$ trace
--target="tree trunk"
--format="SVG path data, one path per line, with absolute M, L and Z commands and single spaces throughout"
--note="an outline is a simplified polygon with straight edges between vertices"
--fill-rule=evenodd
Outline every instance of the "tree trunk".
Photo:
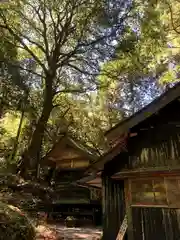
M 10 156 L 10 160 L 11 164 L 14 160 L 16 156 L 18 148 L 19 140 L 22 128 L 22 126 L 24 118 L 25 113 L 25 109 L 23 107 L 21 114 L 19 125 L 16 137 L 14 146 L 11 157 Z
M 4 114 L 4 104 L 1 100 L 0 105 L 0 119 L 3 118 Z
M 50 116 L 53 107 L 52 100 L 53 102 L 52 85 L 46 85 L 46 92 L 42 112 L 35 129 L 32 136 L 31 143 L 29 147 L 24 153 L 22 157 L 22 161 L 20 167 L 20 175 L 25 178 L 30 174 L 31 172 L 34 177 L 37 172 L 37 169 L 39 164 L 41 148 L 43 138 L 47 122 Z M 52 82 L 52 81 L 53 80 L 49 81 Z

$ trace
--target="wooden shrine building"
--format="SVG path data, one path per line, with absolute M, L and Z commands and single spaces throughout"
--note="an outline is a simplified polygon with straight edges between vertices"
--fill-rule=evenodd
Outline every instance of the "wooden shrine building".
M 105 135 L 109 143 L 110 149 L 100 159 L 90 166 L 86 172 L 86 176 L 78 181 L 82 183 L 91 185 L 95 184 L 102 188 L 103 204 L 103 240 L 125 239 L 132 240 L 175 240 L 180 239 L 180 84 L 178 84 L 169 90 L 150 104 L 129 118 L 123 121 L 108 131 Z M 123 221 L 127 216 L 127 224 Z M 124 227 L 125 231 L 122 229 L 122 222 Z M 123 238 L 124 232 L 126 232 Z
M 86 187 L 73 184 L 76 180 L 80 178 L 89 165 L 97 160 L 98 156 L 94 150 L 87 146 L 81 143 L 70 136 L 66 134 L 61 136 L 59 140 L 47 154 L 43 160 L 43 164 L 49 166 L 49 172 L 47 176 L 49 182 L 54 182 L 55 186 L 54 186 L 56 193 L 56 198 L 52 199 L 51 212 L 58 215 L 62 215 L 64 218 L 68 216 L 73 216 L 81 218 L 86 217 L 96 222 L 95 215 L 101 214 L 101 198 L 100 194 L 93 194 L 97 192 L 95 188 L 90 189 Z

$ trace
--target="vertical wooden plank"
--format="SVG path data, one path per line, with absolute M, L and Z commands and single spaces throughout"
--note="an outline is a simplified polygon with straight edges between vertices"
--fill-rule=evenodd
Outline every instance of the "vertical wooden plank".
M 113 237 L 115 233 L 114 212 L 115 214 L 114 208 L 114 204 L 112 194 L 112 185 L 113 187 L 111 180 L 109 176 L 105 175 L 103 177 L 103 214 L 103 240 L 106 240 L 113 239 Z
M 108 237 L 110 240 L 110 237 L 112 233 L 112 223 L 113 225 L 112 220 L 111 205 L 112 205 L 111 200 L 111 182 L 109 176 L 106 176 L 107 184 L 107 189 L 106 187 L 107 192 L 106 196 L 107 202 L 107 214 L 108 225 L 107 227 Z
M 133 227 L 133 234 L 134 240 L 144 240 L 143 235 L 143 223 L 141 208 L 133 207 L 132 206 L 132 211 Z
M 133 229 L 132 213 L 131 204 L 131 194 L 130 196 L 131 190 L 131 184 L 130 186 L 131 182 L 129 180 L 125 180 L 124 183 L 125 200 L 126 211 L 127 217 L 128 227 L 127 232 L 128 236 L 128 240 L 134 240 Z
M 171 239 L 179 239 L 180 235 L 178 220 L 178 211 L 175 209 L 170 209 L 171 223 L 172 227 L 172 231 L 173 235 Z
M 113 188 L 114 198 L 114 210 L 116 214 L 115 213 L 114 219 L 116 223 L 116 234 L 118 231 L 118 225 L 119 221 L 118 214 L 119 216 L 118 206 L 118 202 L 117 187 L 117 183 L 115 182 L 113 186 L 114 190 Z
M 121 200 L 120 197 L 120 189 L 118 188 L 120 188 L 119 184 L 116 184 L 116 191 L 117 197 L 116 195 L 117 203 L 117 209 L 118 217 L 117 215 L 118 223 L 120 223 L 121 219 L 121 213 L 120 204 L 119 204 Z
M 115 199 L 116 197 L 114 193 L 114 187 L 116 184 L 116 182 L 109 177 L 108 180 L 108 197 L 109 201 L 108 216 L 109 219 L 108 232 L 109 239 L 114 239 L 116 238 L 117 230 L 117 226 L 118 222 L 116 221 L 117 217 L 116 217 L 118 213 L 117 212 L 115 206 Z
M 105 183 L 105 177 L 104 172 L 101 177 L 102 179 L 102 216 L 103 232 L 103 239 L 105 239 L 106 229 L 106 198 Z
M 111 179 L 111 194 L 112 208 L 111 207 L 112 214 L 111 212 L 112 220 L 112 229 L 113 233 L 112 237 L 116 237 L 117 231 L 117 223 L 118 225 L 117 218 L 117 214 L 118 214 L 116 210 L 116 197 L 115 193 L 114 188 L 116 184 L 116 182 L 115 181 Z
M 171 225 L 168 223 L 167 225 L 167 220 L 169 221 L 169 216 L 165 221 L 163 214 L 163 212 L 161 208 L 147 208 L 133 207 L 133 217 L 134 223 L 133 221 L 134 231 L 134 240 L 143 240 L 162 239 L 175 239 L 173 234 L 168 232 L 172 232 L 169 227 Z M 177 230 L 176 224 L 173 224 Z M 169 229 L 167 231 L 166 227 L 166 225 Z
M 108 200 L 109 202 L 108 195 L 108 179 L 106 175 L 105 177 L 105 223 L 106 225 L 105 234 L 106 232 L 105 237 L 106 237 L 105 240 L 108 239 L 109 224 L 109 205 Z
M 121 203 L 120 190 L 120 184 L 118 184 L 120 183 L 116 184 L 117 196 L 117 201 L 118 201 L 117 205 L 118 219 L 118 224 L 122 223 L 121 222 L 121 214 L 122 216 L 120 201 Z
M 122 199 L 120 199 L 120 194 L 118 192 L 120 187 L 118 182 L 114 180 L 112 180 L 112 185 L 113 183 L 112 187 L 113 203 L 113 216 L 112 214 L 113 221 L 114 231 L 113 229 L 114 235 L 111 237 L 116 238 L 117 235 L 121 224 L 120 217 L 120 213 L 119 208 L 120 210 L 120 206 L 122 203 Z
M 107 176 L 105 176 L 105 219 L 106 231 L 107 233 L 108 227 L 108 220 L 109 222 L 108 213 L 108 185 Z

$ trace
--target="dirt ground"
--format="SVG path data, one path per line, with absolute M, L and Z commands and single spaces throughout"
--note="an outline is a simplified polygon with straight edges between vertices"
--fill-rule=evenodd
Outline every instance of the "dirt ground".
M 100 240 L 102 235 L 102 233 L 101 229 L 93 228 L 67 228 L 63 226 L 53 225 L 40 225 L 36 227 L 37 236 L 36 240 L 43 240 L 41 239 L 48 240 L 86 240 Z

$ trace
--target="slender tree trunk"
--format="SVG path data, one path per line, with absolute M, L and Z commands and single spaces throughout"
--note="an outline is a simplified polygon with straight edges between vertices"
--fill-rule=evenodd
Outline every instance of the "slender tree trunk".
M 4 114 L 4 105 L 2 101 L 0 103 L 0 119 L 3 118 Z
M 33 172 L 31 173 L 35 176 L 37 173 L 37 169 L 39 164 L 41 147 L 44 134 L 48 119 L 49 119 L 53 106 L 52 102 L 53 98 L 52 89 L 52 85 L 47 84 L 46 87 L 45 99 L 44 100 L 43 108 L 42 112 L 35 129 L 32 136 L 31 143 L 29 147 L 24 153 L 22 157 L 22 160 L 20 168 L 20 175 L 26 178 L 28 174 L 28 171 Z M 51 83 L 52 81 L 53 80 L 49 81 Z
M 21 114 L 19 125 L 17 132 L 17 133 L 14 146 L 10 161 L 11 162 L 13 162 L 15 158 L 17 153 L 19 140 L 22 127 L 24 117 L 25 111 L 25 110 L 23 107 Z

